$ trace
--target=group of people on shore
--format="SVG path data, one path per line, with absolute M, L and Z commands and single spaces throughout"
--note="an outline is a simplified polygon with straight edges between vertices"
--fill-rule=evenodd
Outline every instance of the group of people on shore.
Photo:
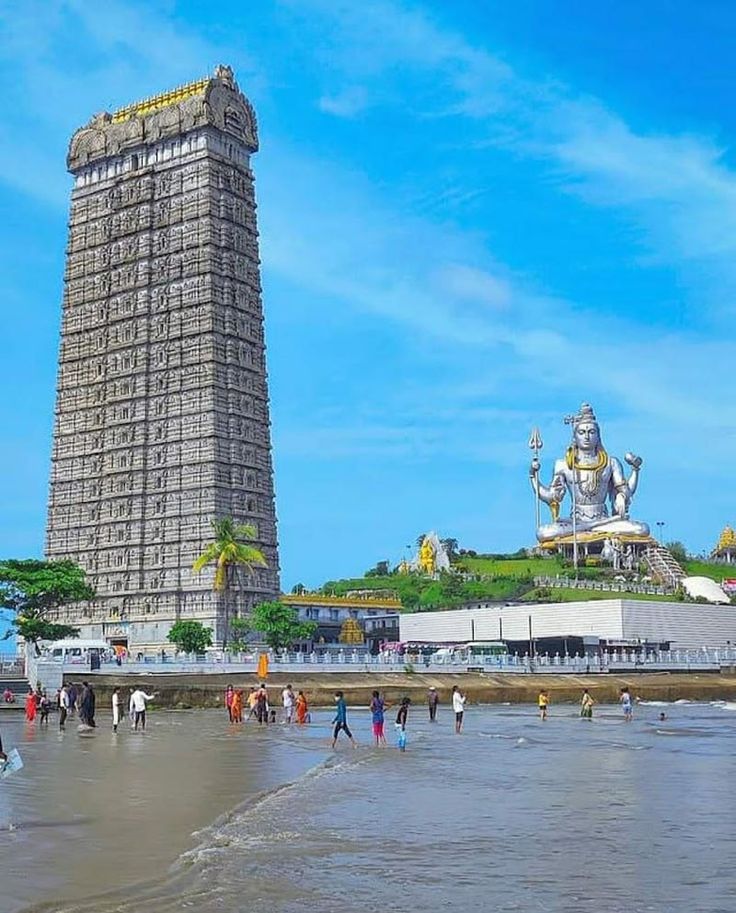
M 244 700 L 247 700 L 249 712 L 245 722 L 254 719 L 260 726 L 277 722 L 277 711 L 271 707 L 267 686 L 263 682 L 257 687 L 251 687 L 246 699 L 242 690 L 228 683 L 224 695 L 224 704 L 230 724 L 244 723 Z M 308 702 L 304 691 L 295 692 L 290 683 L 281 692 L 282 716 L 281 721 L 286 724 L 296 723 L 301 726 L 311 722 Z M 384 729 L 386 711 L 390 706 L 378 691 L 374 689 L 369 706 L 371 714 L 373 734 L 376 746 L 387 745 Z M 343 691 L 335 691 L 336 712 L 332 722 L 332 747 L 336 746 L 340 732 L 344 733 L 353 746 L 357 744 L 347 722 L 347 705 Z M 411 699 L 405 696 L 399 703 L 395 724 L 398 748 L 405 752 L 407 741 L 407 725 Z M 452 699 L 456 733 L 460 733 L 462 729 L 466 697 L 457 686 L 453 686 Z M 430 687 L 427 698 L 430 722 L 436 722 L 439 698 L 436 688 Z
M 262 682 L 258 687 L 252 686 L 247 696 L 248 714 L 245 721 L 254 720 L 260 725 L 266 725 L 277 722 L 277 712 L 270 704 L 267 686 Z M 282 722 L 289 724 L 295 722 L 300 725 L 310 722 L 309 708 L 306 696 L 302 690 L 295 693 L 290 683 L 281 691 L 281 698 L 283 711 Z M 244 694 L 242 689 L 237 689 L 230 683 L 225 690 L 224 702 L 230 723 L 235 724 L 244 722 Z
M 295 695 L 292 685 L 288 684 L 281 693 L 283 711 L 282 722 L 290 724 L 295 720 L 302 725 L 310 720 L 306 696 L 301 690 Z M 250 710 L 248 719 L 253 718 L 261 725 L 276 721 L 276 711 L 270 708 L 266 683 L 261 683 L 258 688 L 252 687 L 247 699 Z M 390 705 L 378 690 L 373 690 L 369 706 L 375 747 L 384 747 L 387 743 L 385 732 L 385 715 Z M 354 748 L 357 743 L 348 724 L 347 717 L 348 710 L 343 691 L 337 690 L 334 696 L 336 714 L 332 720 L 332 748 L 336 747 L 340 733 L 344 733 Z M 231 723 L 243 723 L 243 691 L 229 684 L 226 689 L 224 702 Z M 395 723 L 398 749 L 405 752 L 407 744 L 407 727 L 411 698 L 403 697 L 399 703 Z M 461 734 L 464 720 L 466 696 L 458 686 L 453 685 L 451 695 L 455 734 Z M 580 717 L 592 721 L 595 702 L 588 689 L 584 689 L 580 704 Z M 427 704 L 430 723 L 436 723 L 440 698 L 435 687 L 430 687 L 427 694 Z M 623 687 L 619 699 L 627 723 L 633 719 L 633 703 L 629 688 Z M 549 693 L 543 689 L 538 694 L 538 706 L 540 718 L 544 722 L 548 717 L 550 702 Z
M 29 687 L 25 700 L 25 715 L 27 721 L 32 722 L 38 717 L 39 719 L 39 724 L 47 724 L 50 707 L 50 702 L 45 691 L 38 687 L 35 690 Z
M 90 684 L 85 681 L 78 686 L 73 683 L 65 683 L 57 690 L 54 703 L 49 698 L 46 691 L 39 686 L 34 690 L 31 686 L 25 698 L 25 717 L 28 722 L 34 722 L 38 717 L 40 725 L 48 725 L 49 714 L 53 706 L 59 714 L 59 728 L 63 731 L 67 718 L 77 712 L 81 724 L 94 728 L 95 724 L 96 696 L 94 690 Z
M 261 726 L 277 722 L 277 711 L 271 707 L 267 686 L 262 682 L 258 687 L 252 686 L 246 698 L 243 691 L 229 684 L 225 690 L 224 701 L 230 724 L 244 723 L 244 704 L 247 700 L 248 714 L 245 721 L 254 720 Z M 95 728 L 96 695 L 92 686 L 86 681 L 80 685 L 64 682 L 56 694 L 56 708 L 59 713 L 59 729 L 64 730 L 67 719 L 77 713 L 81 726 Z M 281 691 L 282 723 L 305 725 L 311 721 L 308 702 L 304 691 L 295 692 L 290 683 Z M 128 716 L 133 730 L 145 731 L 147 705 L 156 695 L 131 687 L 128 694 Z M 369 705 L 375 746 L 387 745 L 384 729 L 386 712 L 391 705 L 374 689 Z M 38 717 L 41 725 L 46 724 L 52 704 L 44 689 L 29 689 L 25 703 L 26 719 L 31 723 Z M 333 730 L 332 747 L 336 746 L 339 734 L 343 732 L 355 747 L 356 743 L 347 722 L 347 705 L 342 691 L 335 691 L 336 714 L 332 721 Z M 395 724 L 398 748 L 405 752 L 407 741 L 407 725 L 411 699 L 404 696 L 399 703 Z M 455 684 L 450 695 L 456 735 L 463 730 L 466 696 Z M 112 730 L 117 733 L 122 717 L 120 689 L 116 687 L 111 694 Z M 430 723 L 436 723 L 440 700 L 436 687 L 430 687 L 426 695 Z M 580 717 L 592 721 L 595 702 L 588 689 L 584 689 L 580 703 Z M 627 722 L 633 720 L 633 700 L 628 688 L 620 688 L 619 702 Z M 548 718 L 550 699 L 548 691 L 541 689 L 537 701 L 540 719 L 544 721 Z
M 619 694 L 619 700 L 624 716 L 625 722 L 631 722 L 633 718 L 633 700 L 630 691 L 628 687 L 621 687 Z M 596 702 L 586 687 L 583 691 L 580 703 L 580 717 L 587 720 L 592 720 L 593 716 L 593 708 Z M 540 718 L 543 721 L 547 720 L 550 702 L 549 693 L 543 689 L 539 692 L 538 699 L 538 706 Z M 660 721 L 664 718 L 665 714 L 660 714 Z
M 55 705 L 47 696 L 46 691 L 39 688 L 29 690 L 25 703 L 25 713 L 27 722 L 34 722 L 38 716 L 40 725 L 47 724 L 50 711 L 54 705 L 59 715 L 59 731 L 65 731 L 67 719 L 77 717 L 80 729 L 96 729 L 96 717 L 97 699 L 94 689 L 90 683 L 85 681 L 78 685 L 72 682 L 64 682 L 56 693 Z M 156 695 L 147 693 L 140 688 L 130 687 L 128 691 L 128 716 L 133 730 L 145 730 L 147 702 L 153 700 Z M 116 733 L 122 719 L 122 700 L 120 688 L 114 687 L 111 698 L 112 728 Z
M 374 690 L 369 704 L 374 742 L 376 747 L 384 747 L 387 743 L 385 732 L 385 714 L 391 705 L 385 699 L 378 690 Z M 335 748 L 341 732 L 345 733 L 354 748 L 358 746 L 347 723 L 347 706 L 343 691 L 336 691 L 334 697 L 336 705 L 336 712 L 332 721 L 333 731 L 331 747 Z M 402 753 L 407 750 L 407 728 L 409 712 L 412 702 L 408 696 L 404 696 L 399 702 L 395 723 L 397 746 Z M 460 734 L 462 730 L 466 696 L 457 685 L 452 688 L 452 704 L 455 720 L 455 733 Z M 427 701 L 430 723 L 436 723 L 439 697 L 435 687 L 431 687 L 428 692 Z

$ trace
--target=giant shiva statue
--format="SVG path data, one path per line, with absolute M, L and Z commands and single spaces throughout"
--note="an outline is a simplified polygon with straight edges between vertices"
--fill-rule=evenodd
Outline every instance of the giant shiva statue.
M 632 468 L 627 479 L 619 459 L 609 456 L 602 445 L 599 425 L 591 406 L 585 402 L 577 415 L 572 418 L 573 440 L 564 457 L 555 461 L 553 477 L 549 486 L 542 485 L 539 479 L 540 463 L 536 453 L 530 468 L 530 479 L 537 498 L 550 507 L 552 522 L 538 525 L 537 538 L 541 545 L 549 547 L 571 543 L 574 532 L 579 542 L 601 542 L 613 538 L 625 541 L 641 541 L 649 539 L 649 528 L 647 524 L 633 520 L 629 516 L 630 505 L 637 488 L 642 459 L 630 453 L 625 454 L 625 462 Z M 560 518 L 561 505 L 567 493 L 572 497 L 570 517 Z

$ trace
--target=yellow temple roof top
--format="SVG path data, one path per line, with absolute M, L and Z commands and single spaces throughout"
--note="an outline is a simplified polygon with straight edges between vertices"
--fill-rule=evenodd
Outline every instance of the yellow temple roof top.
M 146 115 L 178 103 L 204 92 L 211 80 L 211 76 L 204 78 L 142 100 L 119 109 L 111 115 L 111 121 L 115 123 L 127 120 L 133 117 Z
M 729 548 L 736 548 L 736 533 L 730 525 L 725 526 L 720 535 L 715 551 L 718 551 Z

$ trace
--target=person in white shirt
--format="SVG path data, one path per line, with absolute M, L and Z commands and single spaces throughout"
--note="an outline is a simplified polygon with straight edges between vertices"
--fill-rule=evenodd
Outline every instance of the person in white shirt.
M 130 699 L 130 711 L 133 715 L 134 723 L 133 730 L 137 731 L 140 723 L 143 732 L 146 727 L 146 702 L 155 699 L 156 693 L 149 695 L 139 688 L 132 692 Z
M 71 706 L 70 696 L 66 682 L 62 686 L 59 697 L 59 730 L 65 730 L 65 722 Z
M 295 704 L 295 696 L 291 684 L 288 684 L 282 692 L 282 699 L 284 711 L 284 721 L 289 724 L 293 721 L 293 717 Z
M 119 721 L 120 723 L 120 701 L 118 688 L 114 688 L 111 701 L 112 705 L 112 714 L 113 732 L 117 732 Z
M 456 734 L 460 734 L 463 726 L 464 708 L 466 697 L 459 689 L 456 684 L 452 689 L 452 704 L 455 715 L 455 730 Z

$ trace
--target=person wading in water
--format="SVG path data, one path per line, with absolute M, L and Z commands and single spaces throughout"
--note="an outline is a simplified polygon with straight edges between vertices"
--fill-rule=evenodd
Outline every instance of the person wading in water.
M 344 697 L 343 690 L 335 692 L 336 710 L 336 714 L 333 720 L 334 728 L 333 733 L 332 748 L 335 748 L 340 731 L 344 731 L 355 749 L 358 746 L 347 724 L 347 707 Z
M 429 690 L 427 699 L 429 712 L 429 718 L 430 722 L 436 722 L 438 703 L 439 705 L 439 696 L 435 687 L 433 685 Z

